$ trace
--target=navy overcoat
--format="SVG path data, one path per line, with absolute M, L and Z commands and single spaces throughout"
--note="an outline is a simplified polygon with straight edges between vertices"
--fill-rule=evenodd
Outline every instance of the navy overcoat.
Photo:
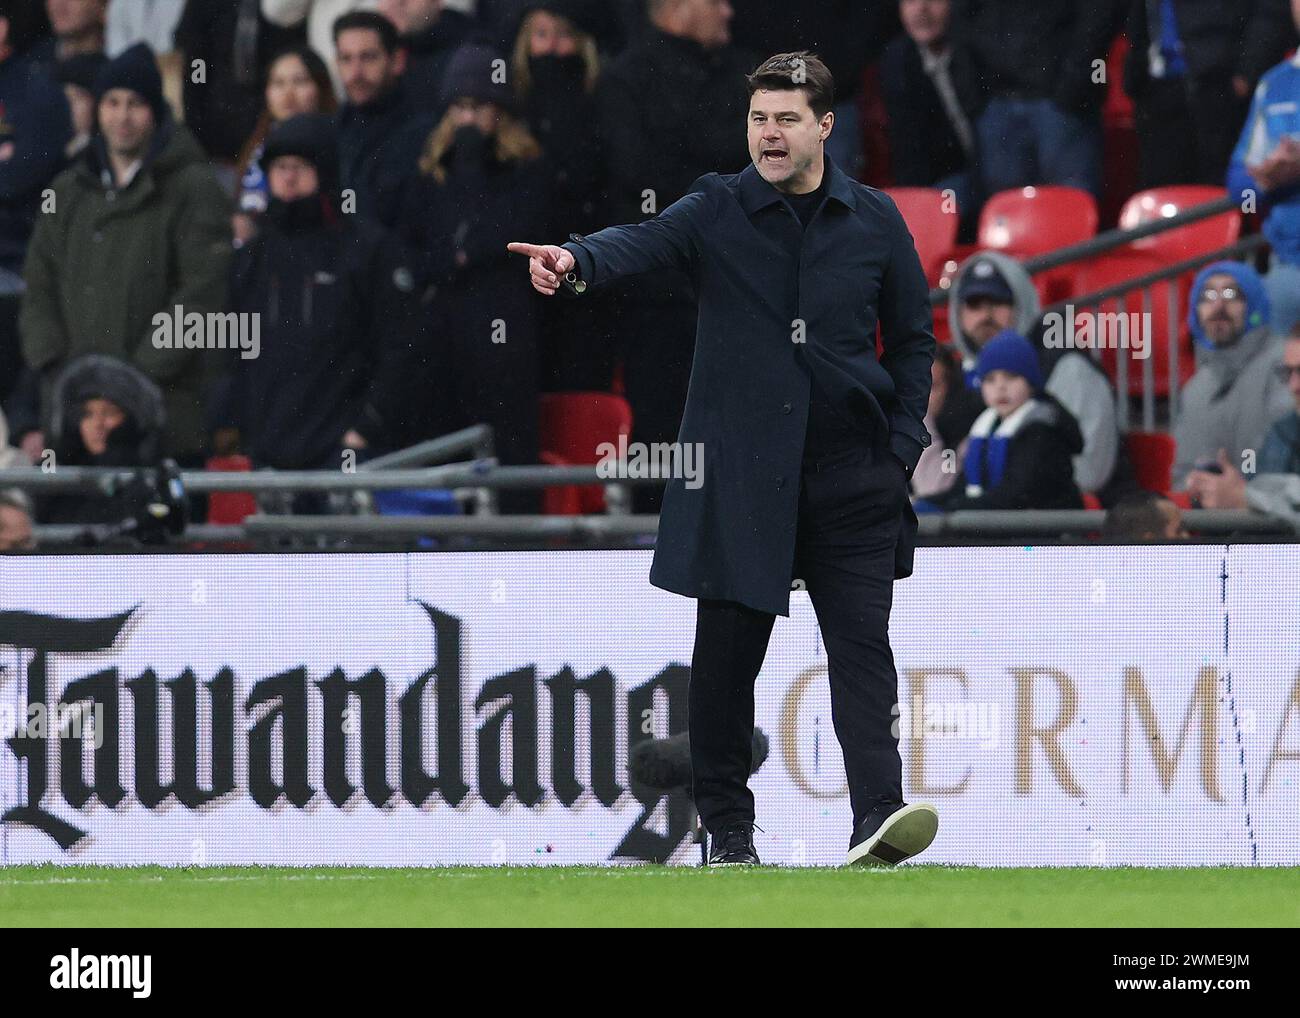
M 930 438 L 924 422 L 936 345 L 926 279 L 905 221 L 888 195 L 850 179 L 827 157 L 828 193 L 805 231 L 784 197 L 750 165 L 738 175 L 702 175 L 683 198 L 640 224 L 611 227 L 566 243 L 588 288 L 639 273 L 678 267 L 693 278 L 698 298 L 697 339 L 679 443 L 693 443 L 700 456 L 698 482 L 676 470 L 665 489 L 650 581 L 658 587 L 692 597 L 733 600 L 773 614 L 788 615 L 795 547 L 801 465 L 810 399 L 810 373 L 815 373 L 837 411 L 888 439 L 890 447 L 911 472 Z M 895 579 L 911 574 L 917 522 L 908 502 L 896 552 Z M 877 358 L 877 325 L 884 354 Z

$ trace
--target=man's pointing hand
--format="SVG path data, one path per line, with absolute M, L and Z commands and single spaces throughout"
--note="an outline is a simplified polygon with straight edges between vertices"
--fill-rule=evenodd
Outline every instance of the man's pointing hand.
M 533 286 L 538 292 L 548 296 L 554 295 L 560 284 L 561 278 L 575 267 L 575 259 L 569 251 L 561 247 L 553 245 L 535 245 L 526 243 L 512 242 L 507 245 L 509 251 L 528 256 L 531 281 Z

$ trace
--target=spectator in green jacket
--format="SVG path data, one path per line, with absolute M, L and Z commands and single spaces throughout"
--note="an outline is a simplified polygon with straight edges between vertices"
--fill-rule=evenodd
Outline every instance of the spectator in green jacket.
M 47 414 L 50 380 L 67 361 L 82 354 L 101 353 L 124 360 L 155 381 L 163 392 L 168 423 L 164 452 L 186 465 L 201 462 L 205 434 L 203 404 L 207 382 L 218 374 L 229 353 L 212 347 L 217 339 L 212 328 L 187 331 L 184 344 L 161 339 L 156 316 L 179 314 L 198 322 L 211 322 L 223 308 L 231 247 L 230 204 L 190 133 L 170 117 L 155 59 L 147 47 L 139 43 L 105 65 L 96 81 L 97 132 L 79 159 L 53 182 L 54 198 L 41 209 L 25 266 L 26 293 L 20 319 L 25 361 L 43 377 L 43 412 Z

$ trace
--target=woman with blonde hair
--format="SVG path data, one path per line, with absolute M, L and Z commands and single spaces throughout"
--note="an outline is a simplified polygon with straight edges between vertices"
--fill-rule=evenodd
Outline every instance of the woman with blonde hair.
M 547 236 L 566 236 L 571 232 L 587 233 L 604 226 L 607 211 L 601 207 L 605 163 L 595 89 L 601 68 L 600 50 L 609 48 L 621 33 L 610 3 L 595 0 L 535 0 L 524 5 L 515 33 L 510 72 L 521 113 L 543 149 L 546 171 L 541 180 L 546 192 Z M 542 387 L 546 391 L 605 390 L 611 386 L 617 344 L 613 339 L 612 305 L 602 297 L 560 306 L 545 302 L 542 311 Z
M 601 141 L 598 130 L 600 120 L 594 94 L 600 71 L 599 45 L 617 34 L 608 5 L 590 0 L 537 0 L 524 6 L 515 36 L 510 71 L 520 111 L 547 157 L 549 198 L 554 228 L 567 232 L 599 228 L 604 219 L 595 204 L 601 183 Z
M 429 344 L 419 352 L 422 384 L 432 416 L 419 426 L 429 436 L 480 422 L 494 426 L 497 457 L 504 464 L 536 464 L 538 455 L 537 301 L 529 290 L 519 287 L 512 256 L 505 247 L 522 221 L 541 229 L 545 224 L 545 198 L 536 185 L 540 146 L 515 112 L 515 98 L 503 79 L 504 59 L 487 45 L 469 44 L 460 47 L 449 61 L 440 96 L 447 110 L 428 138 L 418 164 L 420 171 L 405 193 L 399 228 L 418 268 L 428 322 Z M 503 512 L 537 511 L 536 493 L 502 491 L 498 499 Z

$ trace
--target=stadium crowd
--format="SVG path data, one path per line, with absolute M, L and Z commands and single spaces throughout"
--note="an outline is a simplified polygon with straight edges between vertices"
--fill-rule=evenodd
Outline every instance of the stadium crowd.
M 1129 40 L 1122 82 L 1135 107 L 1139 187 L 1198 182 L 1258 196 L 1272 261 L 1264 274 L 1236 260 L 1208 265 L 1195 280 L 1186 310 L 1197 357 L 1175 421 L 1175 484 L 1206 506 L 1300 506 L 1300 68 L 1297 0 L 532 0 L 0 0 L 0 464 L 137 465 L 168 457 L 189 468 L 238 452 L 258 468 L 337 468 L 345 449 L 362 459 L 481 421 L 493 425 L 502 464 L 539 463 L 539 394 L 618 389 L 632 407 L 634 442 L 674 442 L 694 356 L 695 306 L 689 278 L 670 272 L 627 279 L 581 301 L 546 302 L 533 293 L 508 240 L 552 240 L 653 217 L 709 172 L 735 173 L 747 165 L 745 75 L 771 52 L 812 49 L 828 63 L 837 86 L 829 158 L 868 184 L 952 189 L 968 240 L 986 197 L 1008 188 L 1059 183 L 1101 195 L 1105 167 L 1099 71 L 1121 33 Z M 1020 263 L 996 252 L 975 252 L 955 275 L 927 424 L 934 439 L 911 478 L 918 510 L 1076 507 L 1085 492 L 1130 511 L 1140 533 L 1177 534 L 1177 511 L 1137 488 L 1118 428 L 1114 385 L 1087 353 L 1045 345 L 1039 295 Z M 39 522 L 98 522 L 121 511 L 103 500 L 57 497 L 36 507 Z M 15 493 L 0 493 L 0 550 L 30 543 L 31 506 Z M 537 494 L 502 492 L 502 511 L 538 512 Z M 657 511 L 660 490 L 638 487 L 637 511 Z

